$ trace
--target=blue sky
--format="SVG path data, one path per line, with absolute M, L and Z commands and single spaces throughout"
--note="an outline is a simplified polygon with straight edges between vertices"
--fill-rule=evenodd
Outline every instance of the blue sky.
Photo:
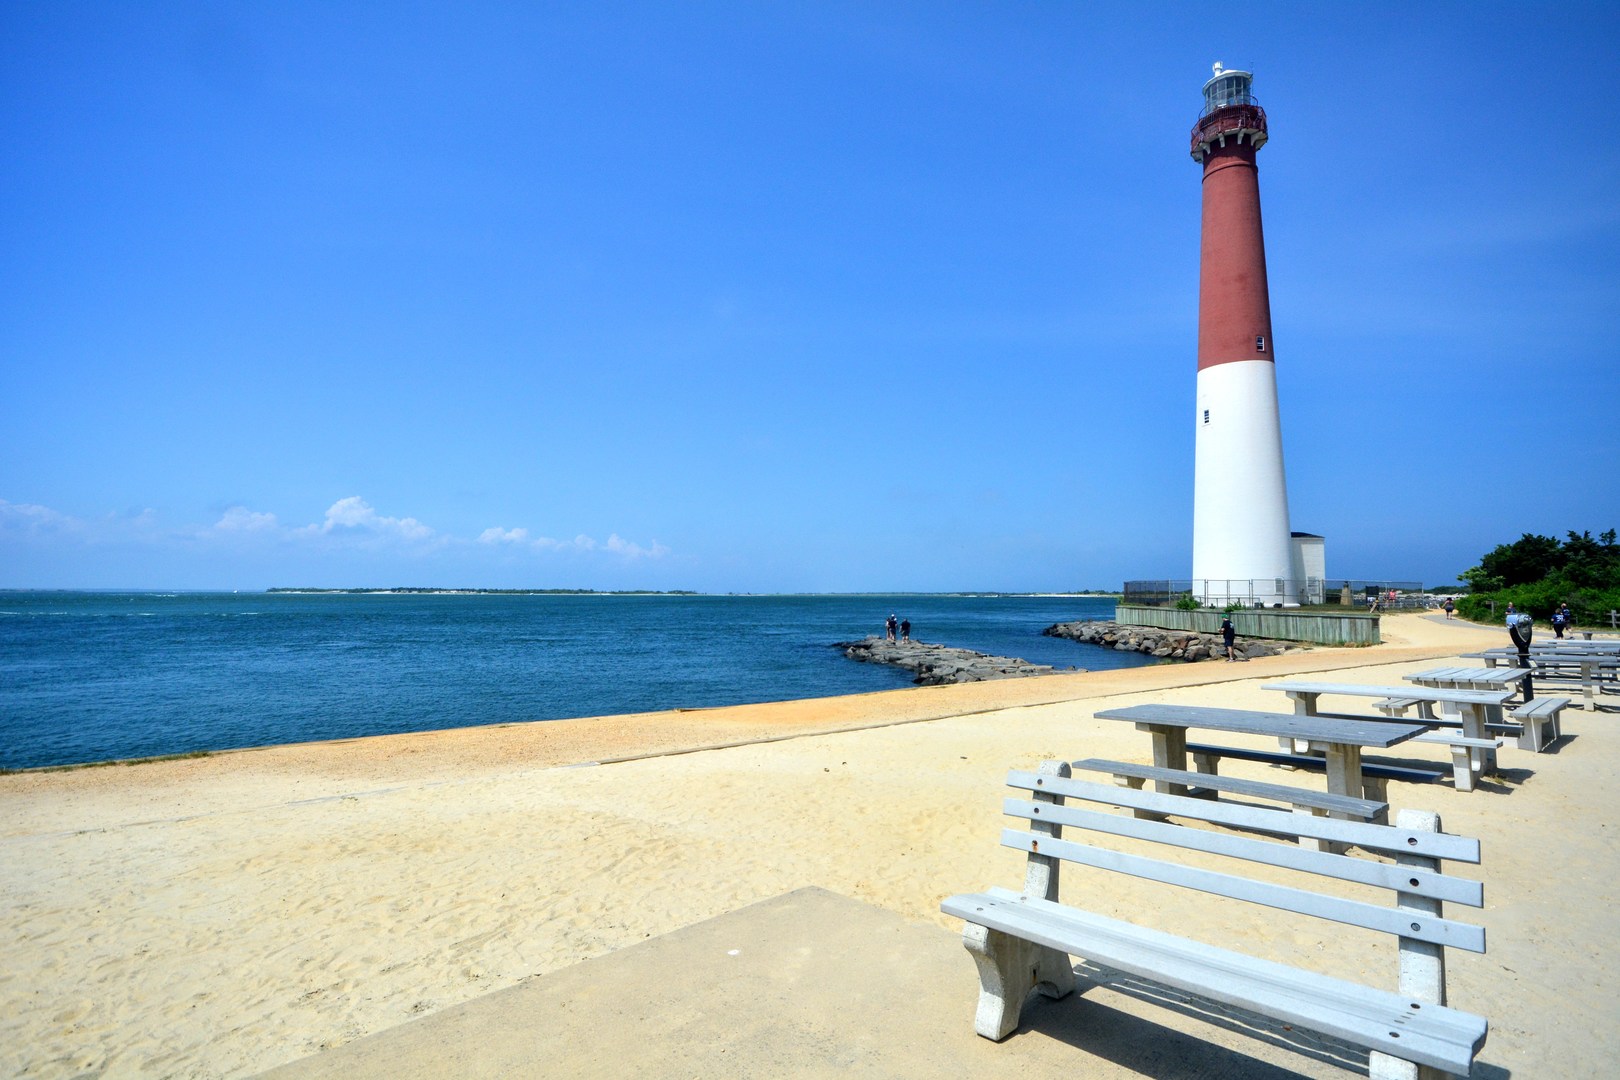
M 158 4 L 11 2 L 0 28 L 0 586 L 196 588 L 419 585 L 813 591 L 1088 588 L 1190 572 L 1200 175 L 1186 148 L 1211 62 L 1253 68 L 1273 136 L 1259 158 L 1293 527 L 1326 535 L 1329 575 L 1446 581 L 1505 539 L 1620 526 L 1620 135 L 1613 103 L 1620 24 L 1614 5 L 1245 5 L 1230 18 L 1203 7 L 1045 3 Z

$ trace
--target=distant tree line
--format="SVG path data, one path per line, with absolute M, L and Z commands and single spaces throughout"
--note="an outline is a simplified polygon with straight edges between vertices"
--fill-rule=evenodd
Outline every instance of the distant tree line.
M 1527 533 L 1513 543 L 1499 545 L 1481 558 L 1480 563 L 1459 576 L 1469 587 L 1469 594 L 1459 599 L 1457 608 L 1467 618 L 1486 621 L 1510 603 L 1544 622 L 1560 604 L 1568 603 L 1578 624 L 1607 624 L 1607 611 L 1620 608 L 1620 548 L 1614 528 L 1594 538 L 1589 531 L 1567 533 L 1567 540 Z

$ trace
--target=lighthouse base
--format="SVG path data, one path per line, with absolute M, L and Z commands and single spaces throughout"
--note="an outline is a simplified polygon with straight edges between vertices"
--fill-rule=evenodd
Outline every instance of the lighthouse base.
M 1242 603 L 1246 606 L 1290 606 L 1299 604 L 1303 593 L 1295 579 L 1294 553 L 1291 541 L 1274 366 L 1268 359 L 1214 364 L 1198 370 L 1193 563 L 1194 594 L 1208 604 Z

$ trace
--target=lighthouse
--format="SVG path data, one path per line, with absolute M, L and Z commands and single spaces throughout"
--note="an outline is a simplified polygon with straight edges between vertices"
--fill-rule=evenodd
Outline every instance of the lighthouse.
M 1206 603 L 1239 602 L 1266 606 L 1298 604 L 1301 583 L 1296 582 L 1284 468 L 1256 157 L 1268 138 L 1266 115 L 1252 95 L 1252 73 L 1225 69 L 1216 62 L 1213 77 L 1203 86 L 1204 106 L 1191 135 L 1191 155 L 1203 168 L 1196 406 L 1193 593 Z

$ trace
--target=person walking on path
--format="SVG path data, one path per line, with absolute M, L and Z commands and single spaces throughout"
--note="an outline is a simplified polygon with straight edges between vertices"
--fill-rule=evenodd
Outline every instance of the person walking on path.
M 1220 627 L 1226 654 L 1226 662 L 1232 662 L 1236 660 L 1234 645 L 1236 633 L 1229 614 L 1224 616 Z
M 1455 605 L 1451 597 L 1447 597 L 1443 604 L 1446 619 L 1452 619 Z
M 1555 638 L 1563 638 L 1565 627 L 1565 608 L 1561 607 L 1553 611 L 1550 621 L 1555 633 Z
M 1519 666 L 1529 671 L 1532 667 L 1529 652 L 1533 629 L 1533 618 L 1527 613 L 1517 613 L 1511 603 L 1508 609 L 1507 624 L 1513 644 L 1517 652 Z M 1534 696 L 1532 677 L 1528 673 L 1521 682 L 1525 701 L 1529 702 Z
M 1573 613 L 1566 601 L 1560 605 L 1559 611 L 1563 617 L 1564 628 L 1574 632 L 1574 618 Z

